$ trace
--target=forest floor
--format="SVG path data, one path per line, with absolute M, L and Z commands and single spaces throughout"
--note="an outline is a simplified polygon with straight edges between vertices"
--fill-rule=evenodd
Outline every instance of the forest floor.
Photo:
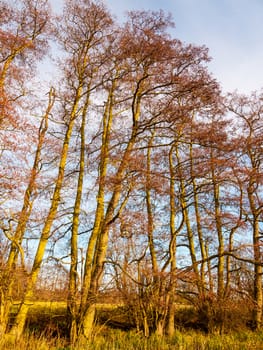
M 98 320 L 97 326 L 94 328 L 93 337 L 90 342 L 80 340 L 79 344 L 74 347 L 70 347 L 67 336 L 68 330 L 65 302 L 36 302 L 31 307 L 27 323 L 25 332 L 22 338 L 17 341 L 12 341 L 9 339 L 0 339 L 0 350 L 93 350 L 263 350 L 263 331 L 259 332 L 254 332 L 248 329 L 243 329 L 227 332 L 224 334 L 207 334 L 201 330 L 195 329 L 178 327 L 173 337 L 160 337 L 154 334 L 147 338 L 130 326 L 128 320 L 121 311 L 123 307 L 110 305 L 99 305 Z

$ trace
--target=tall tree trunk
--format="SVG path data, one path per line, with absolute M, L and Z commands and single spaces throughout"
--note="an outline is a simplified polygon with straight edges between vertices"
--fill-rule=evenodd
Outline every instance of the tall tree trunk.
M 224 254 L 224 241 L 222 229 L 221 211 L 220 206 L 220 186 L 217 179 L 216 174 L 215 166 L 216 160 L 213 154 L 213 150 L 211 150 L 211 156 L 210 160 L 211 164 L 211 177 L 213 189 L 213 193 L 214 207 L 215 212 L 214 213 L 216 230 L 218 239 L 218 254 L 217 277 L 217 293 L 218 301 L 221 302 L 223 298 L 224 294 L 224 265 L 225 261 Z
M 198 239 L 201 255 L 200 277 L 201 294 L 201 298 L 205 291 L 206 287 L 205 270 L 207 258 L 204 239 L 203 237 L 203 233 L 200 213 L 199 208 L 198 187 L 197 188 L 195 173 L 193 155 L 193 145 L 191 142 L 189 146 L 190 147 L 189 151 L 190 157 L 190 167 L 192 186 L 193 190 L 194 208 L 196 223 L 197 229 Z
M 181 160 L 179 152 L 178 145 L 176 147 L 176 156 L 178 164 L 178 173 L 180 185 L 180 202 L 181 206 L 187 233 L 188 245 L 192 263 L 192 267 L 194 272 L 196 285 L 198 290 L 198 293 L 201 294 L 203 289 L 202 282 L 200 278 L 200 276 L 196 255 L 195 247 L 194 234 L 191 225 L 189 214 L 189 208 L 187 198 L 187 190 L 186 185 L 181 168 Z
M 104 187 L 99 188 L 97 199 L 97 207 L 94 228 L 90 238 L 87 251 L 83 286 L 82 297 L 82 311 L 80 319 L 80 325 L 82 328 L 82 333 L 86 338 L 90 338 L 92 328 L 94 321 L 94 309 L 92 305 L 96 302 L 96 297 L 102 276 L 105 258 L 107 250 L 109 230 L 111 224 L 118 217 L 128 198 L 125 198 L 116 214 L 116 210 L 121 196 L 122 184 L 122 180 L 127 167 L 129 158 L 137 138 L 138 121 L 140 114 L 140 106 L 141 100 L 140 91 L 143 80 L 142 78 L 138 84 L 138 88 L 134 95 L 132 107 L 133 121 L 133 125 L 130 138 L 125 149 L 115 176 L 115 184 L 111 198 L 108 203 L 107 209 L 104 215 Z M 106 175 L 107 165 L 107 158 L 102 153 L 102 157 L 100 170 Z M 113 97 L 114 87 L 110 97 L 109 121 L 112 120 Z M 109 142 L 111 127 L 111 122 L 108 122 L 106 128 L 106 134 Z M 108 145 L 106 151 L 108 155 Z
M 211 149 L 210 157 L 211 167 L 211 177 L 213 193 L 214 209 L 214 217 L 217 236 L 217 244 L 218 242 L 217 252 L 218 256 L 217 261 L 217 295 L 215 317 L 211 319 L 209 323 L 212 331 L 223 332 L 225 320 L 224 310 L 225 310 L 224 302 L 225 290 L 225 279 L 224 281 L 225 274 L 225 270 L 224 239 L 222 227 L 222 215 L 220 205 L 220 185 L 219 180 L 216 173 L 216 163 L 217 161 L 214 157 L 213 150 Z
M 83 329 L 79 332 L 83 332 L 86 337 L 89 338 L 92 332 L 95 314 L 95 304 L 96 300 L 94 293 L 96 294 L 96 287 L 93 292 L 91 291 L 93 267 L 95 257 L 99 248 L 99 236 L 101 232 L 105 213 L 105 205 L 104 200 L 106 181 L 109 153 L 110 140 L 113 117 L 114 93 L 116 84 L 114 79 L 109 93 L 103 117 L 102 145 L 101 150 L 99 170 L 99 185 L 97 197 L 97 203 L 94 226 L 88 245 L 84 270 L 84 276 L 81 294 L 81 307 L 80 311 L 79 326 Z M 105 243 L 101 243 L 105 248 Z
M 36 283 L 44 255 L 46 246 L 48 242 L 52 225 L 57 213 L 57 211 L 60 201 L 60 195 L 63 183 L 64 175 L 67 159 L 69 144 L 74 124 L 76 117 L 80 99 L 82 94 L 82 85 L 81 83 L 77 90 L 75 100 L 71 112 L 62 148 L 60 161 L 58 174 L 51 204 L 41 235 L 31 271 L 28 277 L 28 281 L 25 294 L 19 308 L 19 310 L 9 334 L 18 338 L 22 335 L 24 328 L 29 308 L 31 304 L 35 285 Z
M 48 118 L 55 101 L 54 89 L 52 87 L 49 92 L 49 100 L 47 108 L 43 117 L 39 128 L 37 149 L 36 149 L 34 162 L 30 173 L 30 177 L 28 185 L 24 195 L 22 210 L 20 212 L 17 226 L 14 235 L 10 236 L 11 242 L 11 247 L 6 266 L 6 279 L 9 280 L 5 290 L 1 291 L 2 295 L 0 302 L 0 307 L 2 311 L 0 317 L 0 334 L 5 334 L 11 305 L 13 288 L 16 278 L 14 273 L 19 255 L 22 251 L 22 243 L 26 229 L 27 224 L 31 214 L 33 205 L 32 196 L 36 188 L 36 180 L 40 170 L 41 164 L 41 153 L 45 138 L 46 133 L 48 126 Z
M 70 332 L 70 341 L 72 346 L 76 346 L 75 345 L 77 338 L 77 319 L 79 310 L 78 305 L 78 262 L 78 238 L 79 220 L 81 208 L 81 203 L 83 190 L 83 186 L 85 165 L 85 132 L 87 113 L 88 108 L 90 99 L 89 93 L 87 93 L 86 100 L 82 112 L 82 120 L 80 130 L 80 135 L 81 139 L 80 144 L 80 152 L 79 171 L 77 188 L 75 202 L 74 207 L 72 227 L 71 240 L 71 262 L 69 276 L 69 286 L 68 305 L 67 305 L 69 313 L 71 319 Z
M 262 325 L 263 299 L 262 280 L 263 271 L 262 264 L 261 239 L 260 241 L 261 236 L 260 232 L 259 219 L 262 208 L 257 209 L 255 201 L 254 185 L 256 184 L 255 179 L 254 181 L 253 175 L 249 182 L 249 185 L 247 190 L 248 196 L 251 212 L 253 219 L 252 223 L 253 227 L 253 247 L 255 264 L 254 267 L 254 323 L 257 330 L 261 329 Z
M 170 270 L 170 278 L 169 287 L 167 293 L 169 298 L 168 307 L 168 311 L 166 327 L 166 332 L 168 336 L 173 336 L 175 331 L 175 313 L 176 287 L 177 283 L 176 278 L 176 253 L 177 235 L 179 230 L 176 229 L 175 221 L 176 221 L 175 191 L 175 172 L 173 160 L 174 145 L 170 148 L 169 155 L 169 164 L 170 184 L 169 188 L 170 220 L 170 243 L 169 248 Z
M 146 197 L 147 219 L 147 231 L 148 243 L 150 252 L 152 267 L 152 271 L 154 278 L 156 278 L 158 273 L 158 265 L 157 261 L 155 248 L 154 243 L 154 239 L 153 235 L 154 231 L 154 222 L 152 206 L 151 199 L 151 156 L 152 146 L 154 138 L 154 134 L 153 132 L 148 143 L 147 152 L 147 159 L 146 163 L 147 167 L 146 172 Z

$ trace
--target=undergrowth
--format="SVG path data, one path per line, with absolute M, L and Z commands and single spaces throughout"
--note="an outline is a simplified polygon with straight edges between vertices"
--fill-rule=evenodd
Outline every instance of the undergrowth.
M 160 337 L 153 335 L 147 339 L 141 334 L 134 331 L 125 331 L 114 329 L 101 328 L 95 329 L 94 338 L 89 343 L 85 340 L 81 341 L 74 347 L 70 347 L 66 339 L 57 337 L 41 336 L 26 334 L 18 341 L 12 341 L 9 339 L 2 339 L 0 342 L 0 350 L 85 350 L 175 350 L 263 350 L 263 332 L 253 332 L 249 331 L 237 333 L 239 332 L 223 335 L 209 335 L 195 331 L 176 331 L 173 337 Z
M 172 337 L 159 337 L 154 334 L 147 338 L 144 337 L 142 333 L 136 331 L 128 321 L 126 310 L 121 307 L 110 307 L 100 306 L 99 311 L 98 325 L 94 327 L 93 338 L 89 343 L 86 339 L 80 339 L 78 344 L 73 347 L 70 346 L 68 338 L 68 323 L 65 304 L 58 303 L 49 305 L 45 304 L 35 303 L 30 310 L 25 333 L 18 341 L 7 337 L 0 338 L 0 350 L 263 350 L 263 330 L 260 332 L 254 332 L 244 327 L 237 322 L 233 322 L 237 325 L 228 328 L 225 334 L 208 333 L 203 330 L 198 328 L 190 328 L 195 322 L 195 326 L 202 324 L 190 308 L 178 310 L 176 322 L 178 328 Z

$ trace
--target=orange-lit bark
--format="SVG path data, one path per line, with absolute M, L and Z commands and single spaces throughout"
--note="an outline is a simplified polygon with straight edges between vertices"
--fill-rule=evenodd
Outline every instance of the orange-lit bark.
M 32 211 L 33 201 L 32 196 L 37 187 L 36 182 L 40 170 L 41 158 L 41 154 L 48 126 L 48 119 L 55 101 L 55 97 L 53 87 L 49 93 L 49 100 L 47 108 L 40 125 L 38 136 L 38 142 L 35 154 L 34 162 L 30 174 L 29 182 L 24 195 L 22 209 L 19 215 L 17 226 L 14 234 L 8 237 L 11 241 L 11 246 L 6 265 L 6 277 L 8 280 L 7 288 L 3 291 L 1 291 L 2 296 L 1 299 L 1 309 L 2 309 L 0 322 L 1 334 L 5 333 L 10 310 L 12 298 L 12 289 L 16 278 L 14 273 L 19 255 L 23 253 L 22 243 L 26 230 L 27 225 Z

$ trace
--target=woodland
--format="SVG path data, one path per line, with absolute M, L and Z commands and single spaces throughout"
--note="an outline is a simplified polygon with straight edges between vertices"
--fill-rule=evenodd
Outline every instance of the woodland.
M 208 48 L 183 42 L 174 36 L 174 18 L 163 11 L 130 11 L 121 23 L 99 0 L 65 0 L 62 14 L 54 14 L 47 0 L 4 1 L 0 2 L 0 303 L 0 337 L 13 337 L 17 339 L 23 336 L 30 307 L 36 301 L 62 301 L 66 303 L 66 330 L 72 346 L 82 337 L 90 340 L 98 319 L 98 305 L 106 303 L 125 312 L 125 327 L 132 327 L 145 336 L 173 336 L 178 326 L 178 314 L 184 305 L 184 325 L 196 327 L 205 332 L 222 334 L 230 329 L 242 327 L 255 331 L 262 330 L 263 293 L 262 289 L 263 249 L 263 91 L 254 91 L 249 96 L 234 92 L 223 94 L 220 86 L 208 69 L 210 58 Z M 14 303 L 18 306 L 14 314 Z

